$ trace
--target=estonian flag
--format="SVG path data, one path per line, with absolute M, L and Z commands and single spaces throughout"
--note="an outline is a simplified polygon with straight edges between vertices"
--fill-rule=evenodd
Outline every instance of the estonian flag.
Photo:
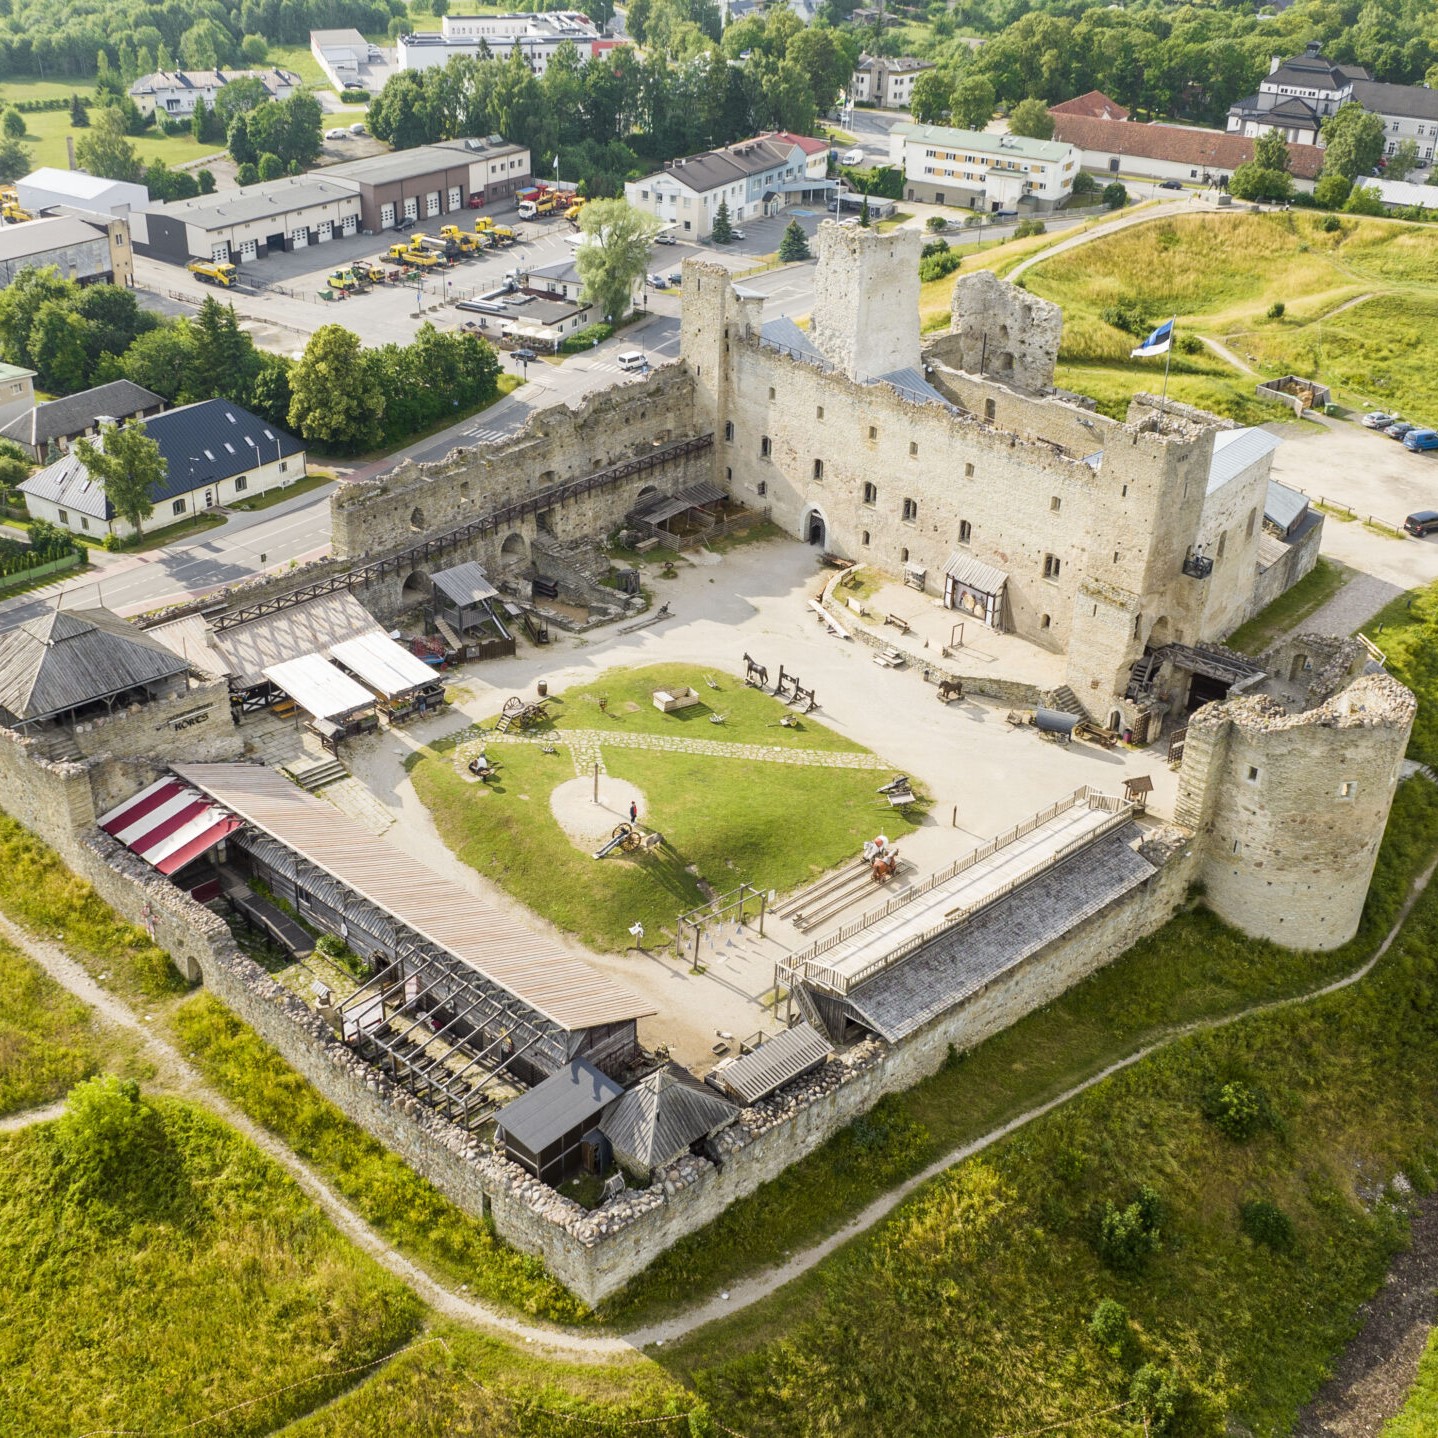
M 1140 346 L 1131 351 L 1131 357 L 1149 357 L 1167 353 L 1171 346 L 1175 319 L 1171 318 L 1153 331 Z

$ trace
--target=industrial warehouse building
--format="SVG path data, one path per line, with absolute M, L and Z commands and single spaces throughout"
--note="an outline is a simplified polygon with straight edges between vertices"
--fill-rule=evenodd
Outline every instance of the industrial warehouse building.
M 70 214 L 39 218 L 22 224 L 6 225 L 0 232 L 0 288 L 10 285 L 24 268 L 54 266 L 62 277 L 83 284 L 106 282 L 124 286 L 133 284 L 133 267 L 130 255 L 130 227 L 123 218 L 110 219 L 97 215 L 92 221 Z
M 360 201 L 353 188 L 306 174 L 156 206 L 132 220 L 135 244 L 141 253 L 183 265 L 192 258 L 247 263 L 275 251 L 290 251 L 357 233 L 360 228 Z
M 144 254 L 182 264 L 193 258 L 245 264 L 277 251 L 291 251 L 362 233 L 373 234 L 392 228 L 403 219 L 422 221 L 468 209 L 476 196 L 480 205 L 508 197 L 530 182 L 530 151 L 493 136 L 456 140 L 349 161 L 306 174 L 155 206 L 132 219 L 136 247 Z

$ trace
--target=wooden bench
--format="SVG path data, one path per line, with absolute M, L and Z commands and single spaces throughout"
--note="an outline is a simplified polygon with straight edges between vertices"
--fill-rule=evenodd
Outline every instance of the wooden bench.
M 887 626 L 891 625 L 899 629 L 901 633 L 907 635 L 911 626 L 906 620 L 899 616 L 891 613 L 886 614 L 883 623 Z

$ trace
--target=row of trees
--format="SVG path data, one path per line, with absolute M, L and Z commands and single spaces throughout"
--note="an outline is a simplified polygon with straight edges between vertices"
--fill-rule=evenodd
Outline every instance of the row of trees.
M 656 0 L 642 23 L 653 47 L 644 52 L 625 46 L 594 62 L 584 62 L 572 45 L 561 46 L 538 78 L 516 50 L 504 59 L 457 57 L 441 68 L 396 73 L 369 107 L 369 126 L 376 136 L 400 149 L 469 134 L 499 133 L 532 149 L 536 173 L 549 174 L 557 155 L 563 176 L 583 176 L 590 196 L 616 195 L 626 179 L 664 161 L 776 128 L 808 135 L 848 82 L 858 55 L 858 37 L 823 26 L 805 27 L 787 6 L 774 7 L 764 18 L 750 17 L 727 28 L 721 47 L 705 28 L 708 0 Z M 701 18 L 677 18 L 690 3 Z

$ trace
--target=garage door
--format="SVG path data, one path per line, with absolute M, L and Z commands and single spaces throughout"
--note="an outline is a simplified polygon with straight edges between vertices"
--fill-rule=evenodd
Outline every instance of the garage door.
M 241 263 L 257 260 L 258 248 L 257 240 L 244 240 L 239 247 L 239 256 Z
M 330 241 L 333 237 L 333 222 L 329 220 L 321 220 L 317 227 L 317 239 L 319 243 L 324 243 Z
M 403 212 L 406 218 L 413 220 L 418 218 L 418 202 L 416 198 L 409 198 L 404 200 Z
M 296 250 L 308 247 L 309 241 L 308 231 L 305 227 L 290 231 L 289 235 L 290 247 Z
M 343 236 L 351 236 L 357 233 L 358 227 L 358 217 L 352 215 L 344 217 L 341 223 L 341 231 Z
M 212 262 L 219 263 L 228 262 L 230 258 L 230 248 L 228 242 L 213 243 L 211 256 Z
M 457 186 L 449 187 L 447 206 L 448 210 L 452 212 L 461 208 L 463 203 L 461 187 Z
M 440 191 L 428 193 L 425 197 L 425 212 L 427 217 L 433 217 L 440 214 Z
M 380 216 L 380 224 L 382 229 L 388 229 L 393 227 L 396 221 L 396 209 L 393 203 L 381 205 Z

